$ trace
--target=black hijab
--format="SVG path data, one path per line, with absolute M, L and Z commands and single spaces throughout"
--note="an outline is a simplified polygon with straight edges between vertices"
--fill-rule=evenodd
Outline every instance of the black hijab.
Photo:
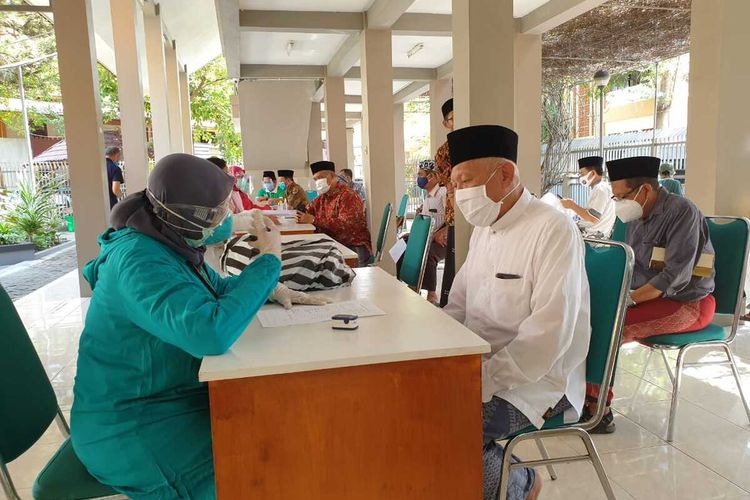
M 206 207 L 217 207 L 227 200 L 234 184 L 234 179 L 207 160 L 183 153 L 174 153 L 166 156 L 158 161 L 148 180 L 148 189 L 157 200 L 165 205 L 174 204 L 187 204 Z M 114 207 L 110 217 L 110 223 L 115 230 L 129 227 L 147 235 L 168 246 L 182 256 L 190 263 L 196 266 L 202 266 L 205 247 L 194 248 L 185 243 L 185 236 L 180 234 L 177 230 L 164 223 L 156 216 L 153 204 L 144 190 L 128 196 Z

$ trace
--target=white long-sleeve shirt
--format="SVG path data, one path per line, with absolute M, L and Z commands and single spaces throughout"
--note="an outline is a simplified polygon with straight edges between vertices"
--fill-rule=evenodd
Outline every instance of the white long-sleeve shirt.
M 587 221 L 581 221 L 579 224 L 587 235 L 609 238 L 612 232 L 616 220 L 615 204 L 612 198 L 613 194 L 609 183 L 602 179 L 592 188 L 588 201 L 588 209 L 591 214 L 597 217 L 599 221 L 595 223 L 591 223 Z
M 443 186 L 435 186 L 426 196 L 421 207 L 421 214 L 432 217 L 433 221 L 433 232 L 441 228 L 445 222 L 445 213 L 447 198 L 447 189 Z
M 466 261 L 456 275 L 445 311 L 491 344 L 491 353 L 484 355 L 482 367 L 483 401 L 488 402 L 494 395 L 506 400 L 522 412 L 538 428 L 544 424 L 543 415 L 566 395 L 574 410 L 564 415 L 567 422 L 578 420 L 585 396 L 585 363 L 590 337 L 590 306 L 588 282 L 585 269 L 584 243 L 573 221 L 560 212 L 538 200 L 525 190 L 518 202 L 500 219 L 488 228 L 474 228 Z

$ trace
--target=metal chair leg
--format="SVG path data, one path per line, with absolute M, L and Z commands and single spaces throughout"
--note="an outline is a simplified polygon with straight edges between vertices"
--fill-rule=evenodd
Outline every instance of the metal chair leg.
M 57 410 L 57 414 L 55 420 L 59 430 L 63 433 L 66 438 L 70 436 L 70 429 L 69 425 L 62 412 L 58 406 Z
M 0 483 L 2 483 L 2 487 L 4 492 L 6 496 L 9 500 L 21 500 L 15 488 L 4 462 L 0 461 Z
M 675 382 L 675 377 L 671 369 L 670 362 L 669 364 L 669 359 L 667 358 L 666 353 L 664 349 L 659 349 L 667 371 L 667 373 L 673 386 Z
M 602 487 L 608 500 L 616 500 L 614 492 L 605 471 L 603 464 L 589 433 L 581 429 L 576 429 L 576 431 L 586 448 L 593 466 L 599 478 Z
M 501 478 L 498 490 L 497 500 L 506 500 L 508 491 L 510 472 L 510 468 L 513 449 L 514 449 L 518 439 L 511 439 L 505 444 L 501 472 Z
M 641 373 L 638 383 L 631 399 L 630 407 L 632 411 L 633 407 L 634 408 L 637 397 L 643 384 L 648 367 L 650 364 L 654 349 L 648 348 L 649 351 Z
M 535 441 L 538 449 L 541 455 L 544 460 L 549 460 L 550 456 L 542 440 L 536 437 Z M 550 476 L 553 481 L 557 479 L 557 475 L 554 466 L 551 464 L 546 466 L 546 468 Z
M 668 424 L 668 428 L 666 442 L 672 442 L 673 440 L 675 419 L 678 405 L 678 397 L 680 385 L 681 384 L 682 372 L 685 354 L 690 346 L 687 346 L 680 349 L 677 359 L 673 384 L 673 389 Z
M 723 347 L 727 355 L 729 361 L 731 365 L 732 370 L 740 395 L 743 404 L 749 421 L 750 421 L 750 406 L 744 392 L 741 379 L 740 374 L 737 368 L 735 359 L 733 354 L 728 344 L 723 344 Z

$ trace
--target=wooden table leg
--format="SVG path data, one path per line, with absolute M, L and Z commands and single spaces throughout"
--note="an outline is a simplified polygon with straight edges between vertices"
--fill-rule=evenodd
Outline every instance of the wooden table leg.
M 308 500 L 444 500 L 482 499 L 482 470 L 481 361 L 479 355 L 471 355 L 305 372 L 213 382 L 209 383 L 217 495 L 219 499 Z

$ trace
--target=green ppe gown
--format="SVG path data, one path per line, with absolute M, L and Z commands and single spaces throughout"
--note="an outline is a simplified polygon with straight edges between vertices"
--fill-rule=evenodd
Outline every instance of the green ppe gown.
M 272 255 L 261 255 L 238 276 L 223 279 L 204 265 L 204 276 L 214 290 L 215 295 L 182 257 L 161 242 L 132 229 L 126 228 L 117 231 L 110 229 L 99 237 L 100 255 L 85 266 L 84 276 L 94 290 L 80 342 L 71 421 L 72 443 L 79 458 L 97 479 L 133 499 L 214 499 L 215 494 L 207 385 L 197 380 L 202 356 L 225 353 L 242 333 L 275 287 L 280 273 L 280 260 Z

